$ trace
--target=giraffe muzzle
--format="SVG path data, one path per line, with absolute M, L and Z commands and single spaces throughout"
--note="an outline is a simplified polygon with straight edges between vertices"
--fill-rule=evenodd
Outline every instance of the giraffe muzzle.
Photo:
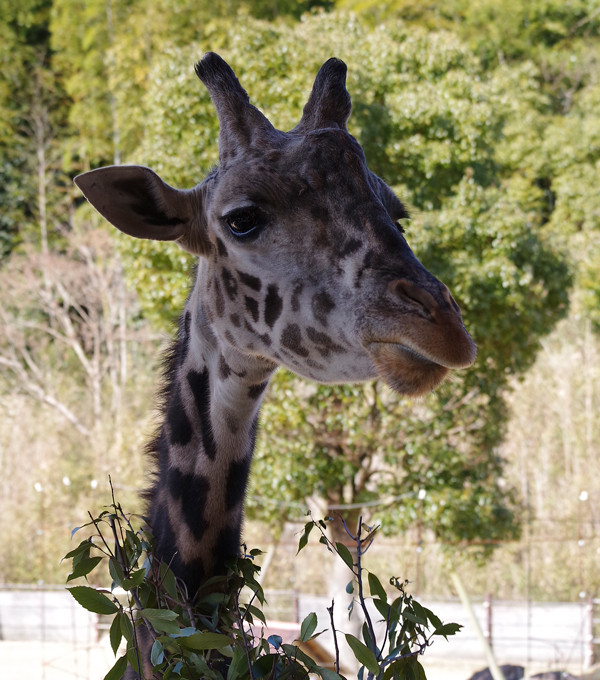
M 469 367 L 476 359 L 476 347 L 464 326 L 459 307 L 444 284 L 428 274 L 426 286 L 404 278 L 396 279 L 387 284 L 387 292 L 396 302 L 396 314 L 385 314 L 385 320 L 380 317 L 385 311 L 379 307 L 368 323 L 370 330 L 364 346 L 374 364 L 378 374 L 393 389 L 406 395 L 421 395 L 433 389 L 448 375 L 450 369 L 459 369 Z

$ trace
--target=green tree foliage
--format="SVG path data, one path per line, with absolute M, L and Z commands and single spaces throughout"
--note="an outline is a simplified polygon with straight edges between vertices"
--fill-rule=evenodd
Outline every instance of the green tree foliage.
M 337 0 L 336 5 L 359 13 L 372 21 L 390 21 L 397 18 L 435 30 L 451 30 L 463 38 L 482 59 L 486 66 L 504 59 L 516 60 L 542 56 L 547 57 L 547 50 L 571 45 L 574 40 L 594 38 L 600 34 L 599 4 L 597 0 L 574 0 L 566 3 L 559 0 L 514 0 L 509 3 L 498 3 L 493 0 L 441 0 L 425 4 L 412 0 Z
M 423 5 L 412 0 L 392 0 L 382 3 L 369 0 L 339 0 L 338 5 L 352 8 L 366 18 L 393 22 L 397 17 L 432 28 L 449 30 L 466 44 L 473 59 L 478 59 L 484 71 L 492 75 L 497 84 L 497 94 L 511 111 L 503 130 L 503 145 L 497 149 L 497 157 L 503 167 L 503 176 L 520 195 L 520 199 L 530 202 L 539 194 L 541 215 L 570 254 L 576 281 L 575 303 L 578 309 L 591 316 L 598 328 L 600 245 L 598 207 L 599 155 L 598 84 L 600 80 L 600 64 L 598 58 L 598 40 L 600 33 L 600 3 L 596 0 L 578 0 L 566 3 L 555 0 L 541 0 L 498 3 L 493 0 L 454 0 Z
M 60 77 L 53 67 L 48 26 L 51 0 L 28 0 L 21 2 L 3 0 L 0 4 L 0 14 L 3 18 L 0 28 L 0 155 L 0 202 L 2 206 L 0 217 L 0 255 L 6 255 L 22 239 L 33 240 L 46 250 L 53 218 L 64 209 L 64 191 L 65 179 L 61 170 L 58 131 L 66 114 L 64 93 L 61 88 Z
M 66 90 L 70 98 L 69 119 L 72 128 L 69 163 L 72 169 L 86 170 L 91 163 L 118 161 L 115 135 L 118 129 L 113 103 L 111 75 L 113 59 L 110 49 L 114 39 L 115 26 L 121 23 L 126 3 L 115 0 L 94 0 L 83 3 L 74 3 L 67 1 L 53 0 L 50 26 L 52 47 L 56 54 L 56 66 L 61 72 Z
M 600 64 L 597 63 L 591 77 L 592 81 L 578 93 L 568 114 L 553 120 L 547 131 L 543 148 L 552 178 L 550 185 L 555 208 L 550 217 L 550 226 L 563 239 L 575 265 L 578 308 L 591 317 L 596 329 L 600 329 L 600 197 L 598 190 L 600 175 Z
M 328 0 L 284 0 L 218 0 L 210 2 L 199 2 L 191 0 L 168 0 L 164 2 L 141 0 L 93 0 L 74 4 L 69 0 L 53 0 L 50 26 L 52 48 L 56 54 L 56 67 L 63 77 L 66 89 L 72 100 L 69 116 L 73 131 L 70 153 L 73 166 L 82 170 L 109 162 L 118 162 L 127 157 L 137 148 L 144 133 L 145 120 L 153 106 L 150 99 L 146 99 L 148 110 L 141 104 L 150 83 L 150 72 L 169 46 L 198 45 L 207 33 L 214 34 L 215 21 L 228 21 L 239 12 L 239 22 L 243 24 L 246 13 L 266 19 L 280 17 L 299 18 L 302 13 L 314 7 L 331 5 Z

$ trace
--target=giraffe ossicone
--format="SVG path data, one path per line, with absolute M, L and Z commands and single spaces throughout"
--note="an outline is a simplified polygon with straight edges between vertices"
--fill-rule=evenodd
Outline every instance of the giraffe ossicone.
M 408 213 L 389 187 L 368 169 L 362 149 L 346 128 L 352 105 L 345 85 L 346 65 L 332 58 L 321 67 L 299 124 L 289 132 L 278 131 L 251 102 L 231 68 L 216 54 L 208 52 L 196 66 L 196 72 L 209 91 L 219 118 L 219 167 L 192 190 L 175 190 L 148 168 L 136 166 L 104 167 L 81 175 L 74 180 L 91 204 L 118 229 L 137 238 L 172 240 L 199 257 L 197 273 L 167 365 L 164 418 L 152 446 L 157 462 L 157 475 L 148 495 L 150 524 L 156 541 L 156 555 L 170 564 L 191 593 L 239 549 L 244 495 L 252 457 L 260 401 L 273 372 L 279 364 L 306 378 L 327 383 L 355 382 L 380 377 L 396 391 L 417 396 L 434 388 L 450 370 L 470 366 L 477 351 L 462 322 L 460 310 L 445 286 L 424 268 L 408 246 L 398 222 Z

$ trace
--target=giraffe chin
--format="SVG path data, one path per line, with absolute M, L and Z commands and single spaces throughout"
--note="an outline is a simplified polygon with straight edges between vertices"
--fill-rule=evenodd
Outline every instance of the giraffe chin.
M 392 389 L 401 394 L 412 396 L 419 396 L 429 392 L 439 385 L 449 372 L 448 368 L 434 362 L 415 351 L 401 344 L 377 342 L 368 344 L 368 350 L 376 368 L 378 374 Z

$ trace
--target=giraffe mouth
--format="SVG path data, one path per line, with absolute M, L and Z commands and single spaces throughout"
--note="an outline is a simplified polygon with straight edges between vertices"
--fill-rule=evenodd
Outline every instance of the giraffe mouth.
M 430 365 L 439 366 L 441 365 L 426 357 L 418 352 L 412 348 L 407 346 L 400 343 L 389 343 L 390 347 L 394 350 L 399 352 L 403 354 L 406 358 L 413 361 L 417 363 L 421 363 L 425 365 Z
M 390 387 L 399 393 L 414 396 L 425 394 L 439 385 L 448 373 L 449 369 L 402 343 L 386 342 L 372 342 L 367 345 L 367 350 L 373 361 L 378 374 Z

